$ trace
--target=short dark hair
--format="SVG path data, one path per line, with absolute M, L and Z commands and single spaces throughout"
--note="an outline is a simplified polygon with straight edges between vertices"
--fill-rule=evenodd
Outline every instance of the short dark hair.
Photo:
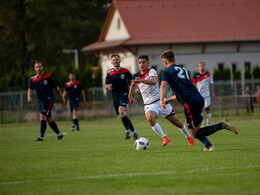
M 111 56 L 111 60 L 113 57 L 119 57 L 120 59 L 120 55 L 118 54 L 112 54 Z
M 149 63 L 149 59 L 148 55 L 142 55 L 138 57 L 138 61 L 140 59 L 146 59 Z
M 36 59 L 35 64 L 42 64 L 42 62 L 38 60 L 37 61 Z
M 172 50 L 167 50 L 163 52 L 160 57 L 161 59 L 165 59 L 169 61 L 170 62 L 175 62 L 175 56 Z
M 69 72 L 69 74 L 71 74 L 75 75 L 75 73 L 73 72 Z

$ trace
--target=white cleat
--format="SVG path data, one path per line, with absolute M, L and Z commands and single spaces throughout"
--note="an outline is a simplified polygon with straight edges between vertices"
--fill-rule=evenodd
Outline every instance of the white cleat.
M 222 122 L 222 126 L 223 128 L 233 132 L 236 134 L 238 134 L 238 132 L 236 128 L 230 124 L 228 120 L 226 119 L 224 119 L 220 122 Z
M 215 151 L 215 150 L 214 146 L 210 146 L 210 147 L 207 148 L 206 146 L 203 150 L 204 151 Z

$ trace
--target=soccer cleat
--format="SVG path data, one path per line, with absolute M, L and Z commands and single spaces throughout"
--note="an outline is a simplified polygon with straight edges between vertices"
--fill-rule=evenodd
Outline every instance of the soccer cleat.
M 189 145 L 196 145 L 195 141 L 193 140 L 191 136 L 188 138 L 186 138 L 189 143 Z
M 39 137 L 37 140 L 34 141 L 44 141 L 44 139 Z
M 72 130 L 74 133 L 75 129 L 75 126 L 73 124 L 72 126 Z
M 58 135 L 58 140 L 61 140 L 63 138 L 63 134 L 59 134 L 61 135 Z
M 206 147 L 202 150 L 205 151 L 215 151 L 215 150 L 214 146 L 209 146 L 211 147 Z
M 238 134 L 238 132 L 236 128 L 230 124 L 228 120 L 226 119 L 224 119 L 221 121 L 223 129 L 226 129 L 235 133 L 236 134 Z
M 170 140 L 166 135 L 165 137 L 164 135 L 163 140 L 162 146 L 166 146 L 170 141 Z
M 77 126 L 76 131 L 80 131 L 80 128 L 78 127 Z
M 139 132 L 138 134 L 137 130 L 133 135 L 133 139 L 136 140 L 138 139 Z
M 125 140 L 129 139 L 131 136 L 131 132 L 129 131 L 127 131 L 125 136 Z

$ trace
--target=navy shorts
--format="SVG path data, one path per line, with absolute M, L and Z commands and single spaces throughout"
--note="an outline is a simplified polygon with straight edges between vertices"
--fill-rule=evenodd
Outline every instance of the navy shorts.
M 51 116 L 51 110 L 53 106 L 54 102 L 54 100 L 52 99 L 47 99 L 45 100 L 39 100 L 38 102 L 40 113 L 44 115 L 48 118 L 52 117 Z
M 72 100 L 74 101 L 70 100 L 69 103 L 70 101 L 70 108 L 72 113 L 74 109 L 75 110 L 78 111 L 79 105 L 80 105 L 80 101 L 78 100 Z
M 198 92 L 197 92 L 190 97 L 189 101 L 184 103 L 183 105 L 184 107 L 184 111 L 186 119 L 187 124 L 189 129 L 192 129 L 196 127 L 202 122 L 203 118 L 201 114 L 204 106 L 204 100 L 200 93 Z
M 121 106 L 126 107 L 128 103 L 128 95 L 123 95 L 121 96 L 115 100 L 115 98 L 113 102 L 115 111 L 118 116 L 119 114 L 119 110 L 118 112 L 119 106 Z

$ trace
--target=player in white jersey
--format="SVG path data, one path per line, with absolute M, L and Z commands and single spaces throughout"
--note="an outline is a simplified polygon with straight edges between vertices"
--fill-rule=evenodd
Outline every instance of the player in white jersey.
M 211 104 L 210 89 L 211 91 L 212 99 L 216 98 L 215 97 L 214 84 L 212 76 L 209 72 L 206 71 L 204 62 L 200 61 L 198 64 L 199 72 L 198 72 L 194 75 L 192 80 L 193 84 L 195 84 L 198 90 L 201 94 L 204 99 L 204 109 L 206 113 L 206 118 L 207 126 L 210 126 L 211 121 L 211 117 L 210 108 Z M 202 114 L 203 116 L 203 113 Z
M 129 99 L 130 103 L 136 103 L 136 100 L 132 96 L 137 85 L 141 93 L 144 103 L 145 107 L 144 108 L 146 117 L 152 128 L 155 132 L 163 138 L 162 146 L 166 146 L 170 141 L 170 140 L 166 135 L 159 124 L 156 122 L 156 118 L 160 115 L 170 121 L 174 125 L 179 128 L 180 131 L 184 134 L 190 145 L 195 145 L 195 143 L 184 124 L 178 120 L 172 107 L 170 104 L 167 104 L 165 111 L 161 109 L 159 104 L 160 100 L 160 91 L 157 80 L 157 73 L 155 69 L 149 69 L 149 59 L 147 55 L 143 55 L 138 58 L 138 62 L 140 70 L 141 71 L 133 75 L 133 79 L 131 82 L 129 93 Z

